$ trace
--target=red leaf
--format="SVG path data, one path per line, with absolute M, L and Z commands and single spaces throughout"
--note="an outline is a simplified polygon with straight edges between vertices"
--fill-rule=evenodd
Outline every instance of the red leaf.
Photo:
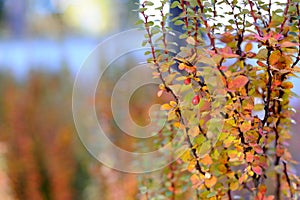
M 266 66 L 263 62 L 259 61 L 257 61 L 257 64 L 262 67 L 265 67 Z
M 252 169 L 256 174 L 261 175 L 262 175 L 262 170 L 260 166 L 254 166 L 256 167 L 252 166 Z

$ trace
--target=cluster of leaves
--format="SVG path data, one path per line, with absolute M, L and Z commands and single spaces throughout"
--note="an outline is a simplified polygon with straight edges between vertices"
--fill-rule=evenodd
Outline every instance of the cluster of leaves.
M 269 2 L 249 0 L 193 0 L 187 1 L 183 0 L 173 1 L 170 8 L 178 8 L 182 10 L 179 16 L 173 16 L 173 23 L 184 30 L 178 38 L 186 40 L 186 44 L 180 47 L 180 51 L 175 55 L 169 44 L 175 41 L 168 41 L 168 34 L 173 31 L 167 26 L 167 20 L 170 14 L 163 14 L 163 8 L 169 1 L 161 0 L 161 6 L 154 9 L 160 10 L 161 16 L 159 23 L 151 21 L 151 16 L 146 10 L 155 5 L 150 1 L 142 2 L 139 11 L 144 18 L 143 22 L 146 33 L 146 39 L 143 45 L 149 44 L 151 50 L 144 53 L 153 56 L 148 60 L 153 66 L 153 76 L 161 81 L 157 95 L 161 96 L 168 93 L 173 99 L 160 108 L 167 111 L 168 126 L 181 130 L 186 140 L 185 150 L 181 157 L 180 162 L 173 163 L 171 172 L 179 177 L 170 176 L 170 181 L 189 177 L 191 188 L 182 190 L 182 184 L 168 190 L 174 195 L 166 195 L 173 199 L 178 195 L 182 195 L 184 191 L 194 190 L 197 199 L 233 199 L 233 195 L 238 195 L 242 197 L 258 199 L 299 199 L 299 185 L 300 181 L 291 165 L 294 161 L 288 149 L 289 128 L 292 121 L 291 117 L 295 111 L 289 104 L 289 100 L 294 94 L 291 90 L 294 84 L 288 80 L 300 71 L 298 66 L 300 58 L 300 6 L 298 0 L 289 0 L 283 3 L 270 0 Z M 189 175 L 182 173 L 183 170 L 188 171 Z M 174 70 L 177 62 L 179 70 Z M 170 138 L 172 134 L 163 135 Z M 160 195 L 165 194 L 160 191 Z

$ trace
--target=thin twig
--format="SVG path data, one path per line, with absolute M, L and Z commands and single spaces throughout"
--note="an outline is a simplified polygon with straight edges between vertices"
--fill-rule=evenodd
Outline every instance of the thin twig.
M 215 40 L 214 36 L 210 33 L 211 29 L 210 31 L 211 28 L 204 16 L 204 6 L 201 1 L 202 0 L 197 0 L 198 5 L 200 9 L 201 13 L 199 13 L 200 18 L 203 22 L 207 31 L 207 35 L 210 41 L 211 45 L 212 46 L 214 51 L 215 51 L 216 54 L 217 52 L 217 50 L 215 44 Z
M 250 6 L 250 13 L 254 21 L 254 25 L 260 37 L 264 36 L 263 35 L 262 32 L 258 26 L 258 22 L 257 24 L 258 19 L 254 12 L 253 5 L 255 4 L 250 0 L 248 0 L 248 2 Z
M 288 13 L 289 8 L 290 4 L 290 0 L 287 0 L 286 6 L 284 12 L 283 17 L 284 15 L 284 19 L 282 23 L 281 24 L 280 29 L 280 33 L 282 33 L 284 28 L 284 26 L 289 16 Z
M 298 2 L 296 6 L 296 11 L 298 18 L 298 53 L 297 57 L 295 61 L 292 65 L 291 68 L 295 67 L 298 63 L 300 59 L 300 10 L 299 6 L 300 8 L 300 3 Z
M 291 194 L 290 198 L 293 199 L 294 197 L 293 191 L 290 178 L 287 171 L 287 163 L 284 161 L 282 161 L 284 167 L 283 171 L 286 177 L 288 185 L 289 185 L 290 192 Z

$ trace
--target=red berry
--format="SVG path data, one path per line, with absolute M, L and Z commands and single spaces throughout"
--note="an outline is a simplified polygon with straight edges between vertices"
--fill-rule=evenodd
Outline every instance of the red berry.
M 187 85 L 191 83 L 191 78 L 188 78 L 184 80 L 184 84 Z
M 194 98 L 192 100 L 192 104 L 195 105 L 199 104 L 200 98 L 197 94 L 195 97 L 194 95 Z

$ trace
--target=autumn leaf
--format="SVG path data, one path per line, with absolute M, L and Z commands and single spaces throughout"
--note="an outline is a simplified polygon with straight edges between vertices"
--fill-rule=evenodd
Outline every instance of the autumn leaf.
M 254 157 L 253 153 L 249 152 L 246 152 L 246 161 L 250 163 L 253 162 L 254 158 Z
M 210 178 L 204 180 L 205 184 L 208 188 L 211 188 L 217 183 L 218 179 L 214 176 L 210 176 Z
M 233 90 L 235 90 L 245 86 L 249 80 L 248 79 L 246 76 L 240 75 L 236 77 L 228 83 L 228 89 Z
M 266 67 L 267 65 L 260 61 L 257 61 L 257 64 L 262 67 Z
M 246 121 L 245 122 L 244 121 L 240 127 L 240 129 L 243 133 L 246 132 L 252 128 L 251 123 L 252 122 Z
M 166 103 L 167 104 L 163 104 L 160 109 L 161 110 L 169 110 L 173 108 L 172 106 Z
M 274 51 L 273 51 L 270 56 L 269 59 L 269 61 L 271 65 L 275 65 L 279 60 L 281 56 L 282 56 L 280 51 L 278 50 Z
M 210 156 L 208 154 L 206 155 L 201 159 L 201 163 L 203 163 L 205 165 L 209 165 L 213 163 L 213 162 Z
M 299 44 L 288 41 L 283 41 L 285 42 L 282 42 L 280 46 L 283 48 L 288 47 L 294 47 L 299 46 Z
M 232 49 L 229 47 L 223 47 L 225 48 L 221 48 L 220 51 L 221 55 L 225 58 L 236 58 L 240 56 L 232 52 Z
M 238 181 L 233 181 L 235 182 L 231 182 L 229 187 L 230 189 L 230 190 L 234 191 L 238 190 L 240 185 Z
M 290 89 L 294 87 L 292 86 L 294 86 L 292 82 L 286 81 L 288 82 L 283 82 L 282 85 L 282 87 L 286 89 Z
M 233 41 L 234 37 L 231 33 L 227 32 L 226 32 L 222 34 L 220 38 L 221 41 L 225 43 L 228 43 Z
M 252 43 L 247 43 L 245 47 L 245 51 L 248 52 L 251 50 L 252 50 Z
M 259 175 L 262 175 L 262 168 L 259 166 L 252 166 L 252 168 L 253 172 L 254 172 Z
M 195 127 L 190 128 L 188 132 L 188 134 L 194 137 L 198 135 L 200 132 L 199 127 L 197 126 L 193 126 Z
M 196 188 L 200 186 L 203 182 L 203 180 L 198 176 L 200 175 L 194 174 L 190 177 L 191 183 L 192 181 L 193 188 Z

